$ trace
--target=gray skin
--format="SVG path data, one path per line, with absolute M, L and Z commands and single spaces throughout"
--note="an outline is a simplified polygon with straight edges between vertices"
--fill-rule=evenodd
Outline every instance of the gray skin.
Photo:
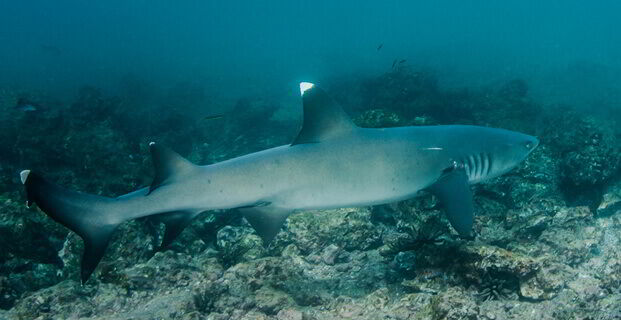
M 464 164 L 469 183 L 475 183 L 502 175 L 520 163 L 539 144 L 534 137 L 511 131 L 484 127 L 455 125 L 451 126 L 409 127 L 379 129 L 357 128 L 339 137 L 318 143 L 279 146 L 214 164 L 200 167 L 185 179 L 159 187 L 148 196 L 131 198 L 135 218 L 159 212 L 182 211 L 200 211 L 246 207 L 261 204 L 288 211 L 368 206 L 398 201 L 411 198 L 437 181 L 445 169 L 457 163 Z
M 442 204 L 452 225 L 461 236 L 469 236 L 473 225 L 474 206 L 468 185 L 499 176 L 519 164 L 539 143 L 536 137 L 501 129 L 462 125 L 373 129 L 356 127 L 338 105 L 322 90 L 309 83 L 302 83 L 304 123 L 294 143 L 242 156 L 208 166 L 196 166 L 172 151 L 154 143 L 150 146 L 156 173 L 153 185 L 117 198 L 109 198 L 70 191 L 47 181 L 38 172 L 22 171 L 21 179 L 25 186 L 29 204 L 35 203 L 50 217 L 74 231 L 85 240 L 85 249 L 82 261 L 82 282 L 86 281 L 102 257 L 112 233 L 121 222 L 147 216 L 166 224 L 162 246 L 168 245 L 199 212 L 217 209 L 238 209 L 267 244 L 273 238 L 291 213 L 301 210 L 367 206 L 393 202 L 417 196 L 421 190 L 428 190 L 436 196 Z

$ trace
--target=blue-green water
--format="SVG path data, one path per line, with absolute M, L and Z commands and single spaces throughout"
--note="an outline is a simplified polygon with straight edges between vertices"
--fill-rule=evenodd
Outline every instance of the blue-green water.
M 618 319 L 621 313 L 621 141 L 621 80 L 621 49 L 618 2 L 546 1 L 439 1 L 430 3 L 397 1 L 254 1 L 230 2 L 100 1 L 39 1 L 0 2 L 0 319 L 553 319 Z M 292 142 L 299 130 L 302 111 L 298 85 L 303 80 L 320 84 L 360 127 L 383 127 L 458 124 L 498 127 L 538 136 L 541 144 L 523 163 L 503 176 L 472 187 L 475 208 L 474 239 L 464 239 L 453 230 L 436 199 L 430 195 L 382 206 L 299 212 L 289 218 L 274 240 L 267 246 L 237 211 L 201 212 L 168 248 L 159 249 L 165 230 L 158 220 L 140 219 L 122 224 L 115 232 L 102 260 L 87 283 L 80 285 L 81 238 L 44 214 L 36 205 L 28 210 L 19 172 L 24 169 L 36 170 L 52 181 L 71 189 L 112 198 L 151 184 L 153 177 L 149 141 L 169 147 L 196 164 L 209 164 Z

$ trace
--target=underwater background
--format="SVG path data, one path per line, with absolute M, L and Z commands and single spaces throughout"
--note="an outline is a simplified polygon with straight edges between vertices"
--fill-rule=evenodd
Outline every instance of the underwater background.
M 183 1 L 51 1 L 0 1 L 0 319 L 561 319 L 621 319 L 621 37 L 621 1 Z M 32 167 L 67 188 L 108 196 L 120 195 L 150 184 L 153 174 L 147 143 L 154 141 L 170 147 L 197 164 L 208 164 L 291 142 L 300 126 L 301 108 L 299 81 L 319 82 L 362 127 L 455 124 L 470 124 L 515 130 L 540 137 L 541 144 L 518 168 L 498 178 L 473 186 L 476 210 L 475 241 L 460 240 L 431 196 L 381 206 L 302 212 L 291 216 L 274 241 L 266 247 L 241 215 L 227 211 L 202 213 L 166 251 L 156 251 L 164 233 L 161 226 L 142 218 L 120 226 L 101 263 L 85 286 L 78 281 L 83 240 L 35 208 L 26 208 L 19 170 Z

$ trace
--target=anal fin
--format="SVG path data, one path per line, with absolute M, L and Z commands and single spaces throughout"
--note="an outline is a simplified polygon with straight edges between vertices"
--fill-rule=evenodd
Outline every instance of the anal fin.
M 281 229 L 287 218 L 292 212 L 289 210 L 275 207 L 269 206 L 260 206 L 239 208 L 237 209 L 251 225 L 263 241 L 264 245 L 267 245 L 271 242 Z
M 468 182 L 468 178 L 463 168 L 456 168 L 444 173 L 428 190 L 437 197 L 440 204 L 443 208 L 447 215 L 448 219 L 453 227 L 461 236 L 469 238 L 472 237 L 472 228 L 474 220 L 474 209 L 473 196 Z

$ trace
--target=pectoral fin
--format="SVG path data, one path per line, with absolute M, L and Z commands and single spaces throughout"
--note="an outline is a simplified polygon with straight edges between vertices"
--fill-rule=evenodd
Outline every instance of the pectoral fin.
M 282 227 L 287 218 L 291 213 L 291 211 L 279 208 L 268 206 L 258 206 L 256 207 L 252 207 L 238 208 L 244 217 L 252 226 L 263 241 L 264 245 L 269 244 L 278 233 Z
M 447 172 L 435 183 L 427 189 L 437 197 L 440 204 L 444 209 L 450 222 L 453 227 L 461 236 L 468 237 L 472 237 L 472 229 L 474 217 L 474 206 L 472 193 L 468 182 L 468 178 L 464 170 L 456 168 Z

